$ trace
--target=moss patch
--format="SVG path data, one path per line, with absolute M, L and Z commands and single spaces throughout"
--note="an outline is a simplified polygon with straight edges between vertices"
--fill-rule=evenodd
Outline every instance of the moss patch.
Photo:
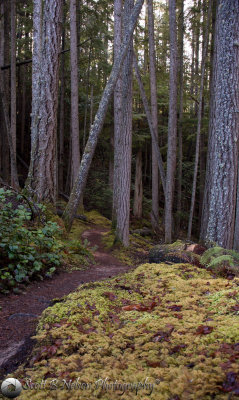
M 95 224 L 95 225 L 99 225 L 107 228 L 111 226 L 111 221 L 105 217 L 101 215 L 98 211 L 92 210 L 93 211 L 85 212 L 84 214 L 87 218 L 89 222 Z
M 45 389 L 37 391 L 31 390 L 22 391 L 21 399 L 80 399 L 100 399 L 109 400 L 116 399 L 122 391 L 113 390 L 113 383 L 150 384 L 151 386 L 139 386 L 138 393 L 140 399 L 166 400 L 170 399 L 191 400 L 228 399 L 228 393 L 236 393 L 239 368 L 239 313 L 238 309 L 239 279 L 231 281 L 221 278 L 215 279 L 207 272 L 189 264 L 168 265 L 164 264 L 144 264 L 132 272 L 103 282 L 84 284 L 75 292 L 64 298 L 64 301 L 45 310 L 40 320 L 36 337 L 37 341 L 29 368 L 21 368 L 14 374 L 16 378 L 29 379 L 39 383 L 46 378 Z M 137 393 L 132 390 L 133 386 L 129 386 L 125 389 L 124 400 L 134 399 Z M 64 382 L 68 383 L 72 381 L 79 386 L 74 390 L 63 388 Z M 54 378 L 58 379 L 58 391 L 50 390 L 50 384 Z M 99 379 L 106 380 L 104 384 Z

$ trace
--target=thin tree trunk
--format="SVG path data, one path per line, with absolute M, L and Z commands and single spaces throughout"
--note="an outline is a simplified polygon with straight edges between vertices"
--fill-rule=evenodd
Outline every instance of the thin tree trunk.
M 93 88 L 93 84 L 91 87 L 91 95 L 90 110 L 90 130 L 91 128 L 93 122 L 93 118 L 94 104 L 94 97 Z
M 170 80 L 169 103 L 169 111 L 168 134 L 167 166 L 166 183 L 165 210 L 165 242 L 169 244 L 172 240 L 173 214 L 172 216 L 173 209 L 174 187 L 174 182 L 176 166 L 176 153 L 177 145 L 176 147 L 177 137 L 177 37 L 176 14 L 176 0 L 169 0 L 169 12 L 170 34 Z
M 157 89 L 156 68 L 155 64 L 156 60 L 155 50 L 154 27 L 153 1 L 154 0 L 148 0 L 148 22 L 149 44 L 149 64 L 150 82 L 151 104 L 151 110 L 153 129 L 155 133 L 155 138 L 158 145 L 158 117 L 157 94 Z M 159 220 L 159 177 L 157 165 L 157 156 L 154 143 L 152 140 L 152 202 L 151 221 L 153 230 L 158 230 Z
M 17 113 L 16 106 L 16 0 L 11 0 L 11 135 L 13 147 L 13 151 L 15 162 L 16 164 L 16 117 Z M 11 184 L 14 188 L 16 183 L 18 187 L 18 183 L 14 182 L 16 178 L 13 173 L 14 167 L 11 159 Z
M 207 23 L 203 52 L 202 56 L 201 75 L 200 91 L 198 109 L 198 117 L 197 130 L 196 143 L 195 160 L 194 171 L 192 191 L 191 201 L 191 205 L 189 218 L 188 231 L 188 239 L 192 238 L 191 237 L 192 225 L 193 215 L 195 204 L 197 177 L 199 157 L 200 145 L 201 124 L 202 116 L 202 106 L 204 86 L 205 68 L 207 57 L 208 48 L 209 32 L 211 16 L 211 12 L 212 4 L 211 0 L 209 0 Z
M 76 0 L 70 0 L 70 32 L 71 54 L 71 133 L 72 149 L 72 153 L 71 164 L 72 162 L 71 171 L 71 190 L 73 186 L 76 179 L 80 163 L 80 154 L 79 131 L 79 117 L 78 104 L 79 100 L 78 77 L 78 63 L 77 40 L 77 30 L 76 7 Z
M 239 17 L 238 0 L 219 0 L 217 10 L 215 37 L 213 71 L 213 99 L 210 126 L 204 200 L 201 228 L 201 239 L 207 242 L 213 242 L 225 248 L 231 248 L 235 239 L 234 235 L 236 203 L 236 196 L 238 165 L 239 115 L 239 29 L 238 21 Z
M 7 102 L 5 94 L 5 90 L 2 76 L 2 72 L 0 72 L 0 96 L 2 103 L 2 107 L 4 119 L 5 127 L 7 134 L 8 142 L 10 151 L 11 165 L 11 174 L 12 186 L 17 189 L 19 188 L 19 184 L 17 171 L 17 167 L 14 150 L 13 139 L 12 141 L 10 122 L 8 113 Z
M 115 236 L 116 240 L 121 242 L 125 246 L 129 246 L 129 231 L 130 209 L 130 198 L 131 176 L 132 141 L 132 82 L 133 42 L 133 38 L 132 38 L 122 69 L 122 118 L 121 133 L 119 139 L 119 160 L 120 160 L 118 172 L 117 216 L 117 220 Z M 125 0 L 124 5 L 123 21 L 124 33 L 126 32 L 129 21 L 134 5 L 134 0 Z
M 25 134 L 26 116 L 26 73 L 25 68 L 27 67 L 23 67 L 21 77 L 22 75 L 22 96 L 21 115 L 21 153 L 22 157 L 24 155 L 25 139 Z
M 137 0 L 133 10 L 127 30 L 124 35 L 121 49 L 115 61 L 109 78 L 101 99 L 90 133 L 80 166 L 77 179 L 71 193 L 69 201 L 63 215 L 64 220 L 67 230 L 70 230 L 84 189 L 91 163 L 97 143 L 98 138 L 102 128 L 109 103 L 115 87 L 120 71 L 128 50 L 139 15 L 143 6 L 144 0 Z
M 143 193 L 142 170 L 142 151 L 143 150 L 139 149 L 136 156 L 136 160 L 135 179 L 134 196 L 134 200 L 133 213 L 136 218 L 142 218 L 142 213 Z
M 133 62 L 137 81 L 140 91 L 140 93 L 142 100 L 148 123 L 150 130 L 151 137 L 157 156 L 157 163 L 160 175 L 164 193 L 165 194 L 166 183 L 166 179 L 163 164 L 162 158 L 157 140 L 157 135 L 154 130 L 151 113 L 147 98 L 142 81 L 138 65 L 135 54 L 134 53 Z
M 180 58 L 179 67 L 179 107 L 178 130 L 178 167 L 177 202 L 177 217 L 176 232 L 178 233 L 180 229 L 180 225 L 182 204 L 182 168 L 183 156 L 182 133 L 183 108 L 183 93 L 184 85 L 183 87 L 184 75 L 183 70 L 184 62 L 183 64 L 184 56 L 184 0 L 180 0 L 179 21 L 179 60 Z
M 121 132 L 122 116 L 122 79 L 120 74 L 115 86 L 114 95 L 114 161 L 113 184 L 113 192 L 112 215 L 112 228 L 116 228 L 118 197 L 118 179 L 120 160 L 119 144 Z M 119 53 L 122 39 L 122 0 L 115 0 L 114 3 L 114 60 L 116 60 L 118 53 Z

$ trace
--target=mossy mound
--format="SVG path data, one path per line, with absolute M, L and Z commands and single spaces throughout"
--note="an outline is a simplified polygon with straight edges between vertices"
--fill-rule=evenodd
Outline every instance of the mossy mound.
M 21 399 L 92 399 L 115 400 L 124 392 L 123 400 L 130 400 L 136 398 L 136 391 L 140 399 L 165 400 L 173 399 L 188 400 L 227 400 L 229 394 L 238 393 L 239 355 L 239 278 L 231 281 L 222 278 L 214 279 L 207 271 L 188 264 L 167 265 L 163 264 L 145 264 L 127 274 L 102 282 L 85 284 L 62 301 L 45 310 L 40 321 L 36 338 L 37 343 L 27 368 L 22 366 L 13 374 L 17 379 L 30 379 L 33 384 L 40 383 L 45 380 L 44 387 L 40 390 L 24 390 L 21 395 Z M 59 390 L 51 390 L 53 385 Z
M 87 218 L 87 220 L 91 223 L 96 224 L 94 225 L 99 225 L 107 228 L 111 226 L 111 221 L 102 215 L 97 211 L 95 210 L 91 210 L 93 211 L 85 212 L 84 214 Z

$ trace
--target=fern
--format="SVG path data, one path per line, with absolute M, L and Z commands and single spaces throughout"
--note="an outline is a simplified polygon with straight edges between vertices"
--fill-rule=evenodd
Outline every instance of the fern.
M 234 261 L 231 255 L 222 255 L 212 259 L 212 261 L 206 266 L 209 268 L 218 267 L 219 264 L 223 264 L 224 265 L 228 263 L 231 267 L 232 266 L 234 265 Z
M 200 259 L 201 264 L 208 268 L 212 269 L 216 272 L 220 273 L 224 272 L 224 274 L 226 270 L 231 273 L 238 275 L 239 273 L 239 253 L 234 250 L 225 249 L 221 247 L 217 246 L 213 246 L 215 247 L 209 248 L 201 257 L 201 261 Z
M 222 255 L 225 249 L 221 247 L 217 246 L 210 248 L 206 251 L 204 253 L 201 257 L 201 264 L 205 265 L 206 266 L 210 263 L 211 259 Z

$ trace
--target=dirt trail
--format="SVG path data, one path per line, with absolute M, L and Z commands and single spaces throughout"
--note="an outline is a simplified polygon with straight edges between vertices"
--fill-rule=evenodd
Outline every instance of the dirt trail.
M 123 264 L 105 249 L 101 242 L 102 234 L 108 230 L 94 225 L 91 230 L 87 230 L 82 234 L 82 238 L 88 240 L 91 246 L 97 245 L 98 249 L 94 252 L 96 264 L 90 265 L 87 270 L 68 272 L 63 271 L 57 274 L 51 279 L 33 283 L 25 289 L 25 293 L 17 295 L 13 294 L 6 296 L 0 295 L 0 378 L 4 378 L 5 375 L 15 370 L 19 364 L 23 362 L 31 352 L 34 342 L 31 338 L 34 334 L 38 321 L 38 317 L 42 314 L 43 310 L 51 305 L 54 298 L 59 298 L 72 292 L 81 284 L 86 282 L 103 280 L 128 271 L 133 268 Z

